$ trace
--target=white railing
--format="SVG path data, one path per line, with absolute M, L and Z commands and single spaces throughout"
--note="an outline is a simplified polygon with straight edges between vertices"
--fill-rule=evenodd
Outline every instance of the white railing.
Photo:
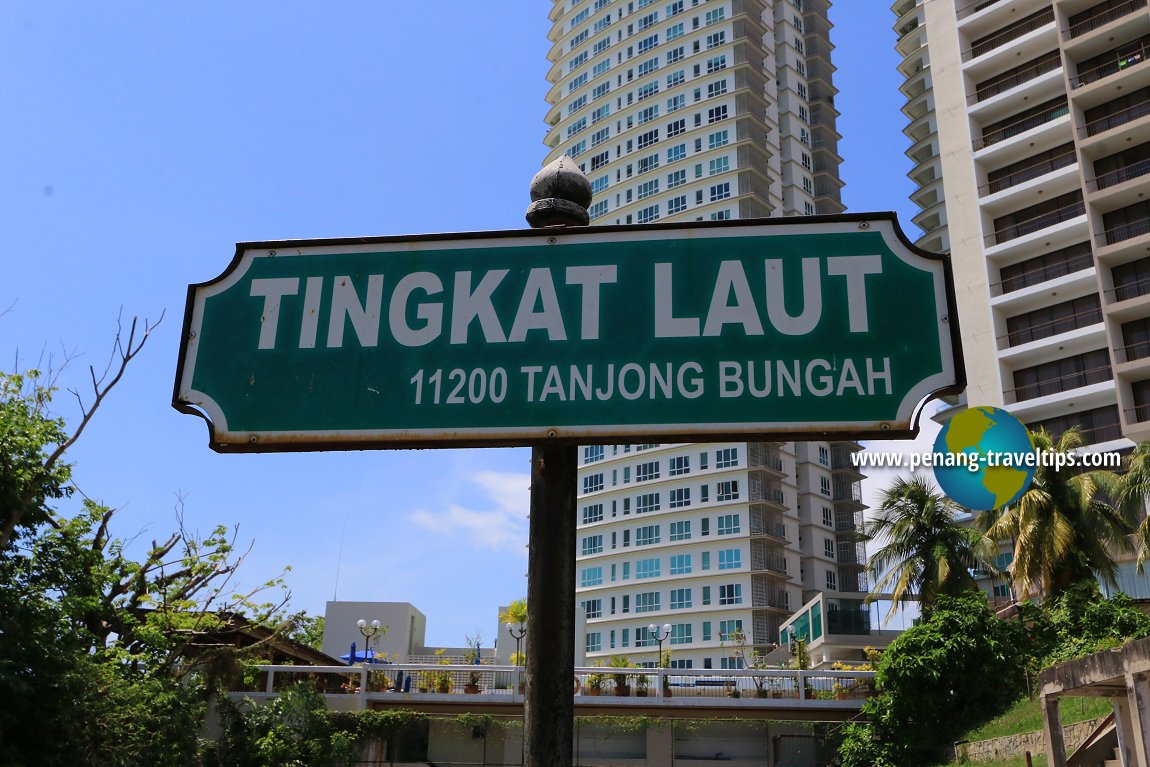
M 855 671 L 774 669 L 704 669 L 583 667 L 574 669 L 573 692 L 577 704 L 614 705 L 651 705 L 647 698 L 668 706 L 796 706 L 842 708 L 858 708 L 864 699 L 874 694 L 874 671 Z M 524 698 L 522 683 L 526 676 L 524 667 L 482 665 L 364 664 L 353 666 L 262 665 L 258 667 L 266 676 L 257 689 L 231 692 L 232 696 L 272 697 L 301 681 L 313 683 L 322 694 L 347 701 L 336 705 L 341 708 L 367 709 L 372 700 L 450 702 L 465 705 L 470 702 L 521 704 Z M 481 696 L 473 700 L 466 695 Z

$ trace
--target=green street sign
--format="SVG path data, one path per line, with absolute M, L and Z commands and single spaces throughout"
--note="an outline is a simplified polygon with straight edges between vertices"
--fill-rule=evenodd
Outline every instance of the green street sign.
M 209 421 L 212 448 L 222 451 L 253 451 L 538 444 L 552 439 L 591 443 L 644 439 L 703 441 L 750 435 L 769 440 L 836 434 L 854 438 L 911 435 L 917 407 L 929 397 L 957 390 L 964 384 L 948 260 L 911 247 L 890 213 L 823 217 L 240 244 L 227 271 L 211 282 L 190 286 L 173 405 Z

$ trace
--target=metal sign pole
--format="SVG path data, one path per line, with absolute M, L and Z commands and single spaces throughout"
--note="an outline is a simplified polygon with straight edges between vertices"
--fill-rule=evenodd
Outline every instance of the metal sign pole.
M 529 536 L 528 591 L 528 614 L 526 644 L 526 693 L 524 711 L 524 767 L 571 767 L 574 714 L 573 694 L 577 465 L 577 446 L 537 446 L 532 447 Z M 591 193 L 589 181 L 568 157 L 562 157 L 544 168 L 531 182 L 531 203 L 526 218 L 533 228 L 587 225 Z

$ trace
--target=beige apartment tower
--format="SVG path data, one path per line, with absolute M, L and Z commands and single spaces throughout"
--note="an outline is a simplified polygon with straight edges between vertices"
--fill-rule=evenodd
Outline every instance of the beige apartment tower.
M 545 163 L 565 154 L 575 159 L 592 183 L 591 224 L 625 225 L 669 221 L 701 221 L 842 213 L 827 0 L 564 0 L 553 3 Z M 648 626 L 671 626 L 663 644 L 676 668 L 723 668 L 735 663 L 731 637 L 740 630 L 754 646 L 779 642 L 779 626 L 806 601 L 824 591 L 836 626 L 856 632 L 869 624 L 863 551 L 857 533 L 863 511 L 858 474 L 850 462 L 856 443 L 722 443 L 586 446 L 580 464 L 577 658 L 588 664 L 620 653 L 648 666 L 656 663 L 657 643 Z
M 1150 198 L 1150 17 L 1145 0 L 901 0 L 894 5 L 910 150 L 922 247 L 953 255 L 971 404 L 1004 406 L 1032 428 L 1043 427 L 1054 435 L 1077 423 L 1096 450 L 1122 449 L 1150 436 Z

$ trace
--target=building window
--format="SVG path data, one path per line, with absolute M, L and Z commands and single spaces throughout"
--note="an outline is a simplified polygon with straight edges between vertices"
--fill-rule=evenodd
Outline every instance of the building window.
M 734 467 L 738 465 L 738 448 L 734 447 L 716 450 L 715 456 L 716 461 L 715 465 L 717 469 Z
M 584 463 L 587 464 L 603 460 L 605 454 L 603 445 L 584 447 Z
M 824 476 L 819 476 L 820 484 L 820 491 L 823 495 L 827 496 L 831 496 L 831 482 L 829 478 Z
M 607 209 L 608 203 L 605 199 L 594 204 L 588 209 L 589 217 L 591 219 L 595 219 L 604 215 L 609 211 Z
M 602 584 L 603 578 L 603 570 L 601 566 L 585 568 L 581 571 L 580 583 L 582 587 L 587 587 Z
M 833 570 L 826 570 L 826 586 L 827 590 L 833 591 L 837 590 L 837 573 Z
M 659 493 L 649 493 L 637 496 L 636 501 L 636 513 L 640 514 L 659 510 L 661 506 Z
M 682 508 L 690 505 L 690 488 L 676 488 L 669 491 L 669 508 Z
M 729 158 L 724 156 L 719 158 L 711 159 L 709 162 L 708 174 L 713 175 L 729 172 Z
M 725 31 L 720 31 L 706 36 L 705 45 L 708 50 L 724 45 L 726 41 Z
M 708 135 L 708 149 L 715 149 L 727 145 L 729 142 L 729 137 L 728 130 L 722 130 Z
M 718 517 L 717 528 L 718 535 L 736 534 L 740 532 L 740 514 L 730 514 L 728 515 L 722 515 Z
M 711 604 L 711 586 L 703 586 L 701 590 L 702 592 L 701 599 L 702 605 L 707 606 Z
M 684 184 L 687 182 L 686 171 L 685 169 L 681 169 L 668 174 L 668 179 L 667 188 L 670 189 L 675 188 Z M 685 208 L 685 197 L 683 197 L 683 202 Z M 671 212 L 679 212 L 677 211 L 668 211 Z
M 689 520 L 670 523 L 669 536 L 670 541 L 690 540 L 691 536 L 691 524 Z
M 658 33 L 639 40 L 637 44 L 636 51 L 638 55 L 642 55 L 658 45 Z
M 727 80 L 721 80 L 707 85 L 707 98 L 713 98 L 727 93 Z
M 992 591 L 994 597 L 1007 598 L 1010 596 L 1010 589 L 1008 584 L 994 584 Z
M 708 26 L 723 20 L 725 17 L 725 8 L 719 7 L 718 9 L 706 12 L 704 24 Z
M 636 528 L 636 546 L 643 546 L 656 544 L 660 542 L 660 525 L 652 525 Z
M 688 574 L 692 572 L 691 558 L 691 554 L 681 554 L 679 555 L 674 555 L 670 557 L 670 569 L 669 571 L 671 575 L 677 575 Z
M 735 583 L 733 584 L 723 584 L 719 586 L 719 604 L 722 605 L 742 604 L 742 595 L 741 584 Z
M 719 632 L 721 641 L 735 641 L 738 635 L 742 634 L 743 628 L 741 619 L 730 619 L 719 621 Z
M 824 538 L 824 556 L 833 560 L 835 557 L 835 548 L 834 541 L 828 538 Z
M 586 493 L 601 491 L 604 487 L 604 473 L 589 474 L 583 478 L 583 492 Z
M 658 460 L 639 464 L 636 469 L 636 481 L 641 482 L 660 478 L 660 468 Z M 659 181 L 655 180 L 656 188 Z
M 650 181 L 646 182 L 640 184 L 637 190 L 637 199 L 641 200 L 658 193 L 659 181 L 657 178 Z M 637 481 L 642 481 L 642 477 L 637 475 Z
M 657 95 L 659 91 L 659 82 L 656 80 L 639 87 L 637 91 L 637 100 L 641 101 L 654 95 Z
M 667 124 L 667 137 L 670 138 L 682 134 L 686 129 L 685 119 L 680 119 Z
M 680 588 L 670 590 L 670 600 L 669 605 L 671 610 L 682 609 L 690 609 L 692 606 L 692 597 L 690 588 Z
M 711 186 L 709 190 L 710 196 L 710 201 L 713 202 L 730 197 L 730 182 L 725 182 L 721 184 Z
M 666 30 L 665 37 L 666 41 L 670 42 L 684 35 L 684 24 L 681 22 L 670 27 Z
M 603 535 L 594 535 L 583 538 L 581 544 L 581 551 L 583 556 L 601 553 L 603 550 Z
M 739 488 L 737 480 L 719 481 L 716 486 L 717 490 L 716 501 L 726 501 L 737 500 L 739 497 Z M 720 533 L 723 531 L 720 528 Z
M 709 551 L 701 552 L 701 568 L 703 571 L 707 571 L 711 569 L 711 556 Z
M 659 157 L 658 152 L 645 158 L 639 158 L 637 162 L 637 172 L 641 174 L 657 168 L 659 167 Z
M 661 575 L 659 558 L 650 558 L 636 561 L 636 579 L 644 579 L 658 577 Z
M 728 115 L 728 105 L 721 105 L 708 110 L 708 123 L 712 123 L 727 119 Z
M 719 570 L 737 569 L 741 568 L 741 551 L 738 549 L 727 549 L 719 551 Z
M 659 60 L 657 56 L 639 64 L 637 68 L 637 73 L 640 78 L 659 69 Z M 640 51 L 641 54 L 644 51 Z
M 589 632 L 586 636 L 586 640 L 585 644 L 586 652 L 596 652 L 601 651 L 602 647 L 601 636 L 601 632 Z
M 686 155 L 686 144 L 680 144 L 676 146 L 668 148 L 667 153 L 667 160 L 668 164 L 684 159 Z
M 585 614 L 587 618 L 597 618 L 602 617 L 603 609 L 602 599 L 592 599 L 585 602 Z
M 712 637 L 711 626 L 711 621 L 704 621 L 702 624 L 702 641 L 710 641 Z M 710 658 L 705 659 L 705 668 L 710 668 Z
M 670 636 L 670 644 L 688 644 L 692 642 L 692 624 L 687 623 L 681 624 L 672 624 Z
M 604 519 L 603 508 L 603 504 L 594 504 L 583 507 L 582 514 L 583 524 L 588 524 L 600 521 Z
M 635 595 L 635 612 L 638 613 L 660 611 L 660 592 L 651 592 L 639 593 Z M 638 642 L 638 630 L 636 636 Z

